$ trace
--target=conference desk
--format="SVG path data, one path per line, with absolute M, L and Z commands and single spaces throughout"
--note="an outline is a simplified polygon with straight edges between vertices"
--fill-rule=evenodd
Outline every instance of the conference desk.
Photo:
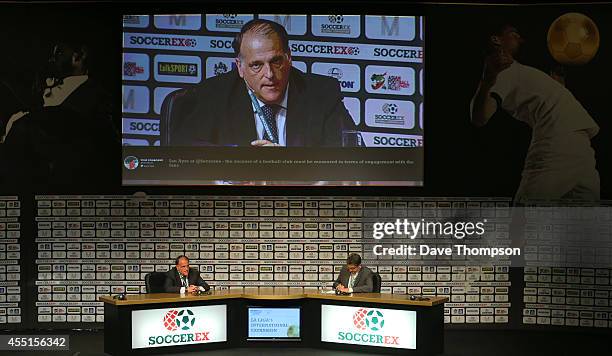
M 317 291 L 308 292 L 299 288 L 277 287 L 264 287 L 237 291 L 216 291 L 209 295 L 182 295 L 174 293 L 128 295 L 124 301 L 107 296 L 100 297 L 105 309 L 105 352 L 112 355 L 140 355 L 244 347 L 306 347 L 358 351 L 370 353 L 382 353 L 416 355 L 435 355 L 443 352 L 443 304 L 449 298 L 431 297 L 427 300 L 411 300 L 409 295 L 370 293 L 357 293 L 350 295 L 323 294 Z M 297 315 L 295 325 L 287 326 L 287 314 Z M 259 335 L 261 331 L 275 334 L 267 337 Z M 284 333 L 281 338 L 277 334 L 279 330 Z M 265 314 L 266 318 L 252 316 Z

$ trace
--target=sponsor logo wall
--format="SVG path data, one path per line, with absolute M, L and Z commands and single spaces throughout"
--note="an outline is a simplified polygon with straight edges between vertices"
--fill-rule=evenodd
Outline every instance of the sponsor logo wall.
M 573 223 L 563 218 L 544 228 L 526 224 L 526 233 L 539 239 L 529 239 L 525 247 L 526 257 L 535 258 L 519 277 L 525 284 L 512 289 L 509 266 L 474 265 L 467 261 L 431 257 L 408 261 L 399 256 L 375 256 L 368 247 L 374 220 L 408 217 L 418 219 L 464 214 L 496 220 L 488 233 L 497 239 L 507 239 L 510 226 L 508 214 L 511 198 L 430 198 L 328 197 L 152 196 L 137 198 L 128 195 L 50 196 L 39 196 L 24 208 L 17 196 L 0 197 L 0 298 L 0 323 L 5 329 L 29 327 L 57 328 L 76 327 L 101 328 L 104 317 L 103 303 L 97 301 L 100 296 L 120 293 L 137 294 L 145 292 L 144 277 L 147 272 L 170 270 L 177 255 L 184 254 L 191 257 L 191 266 L 199 269 L 203 278 L 216 290 L 268 287 L 303 287 L 311 290 L 330 286 L 350 252 L 361 253 L 365 264 L 381 275 L 383 293 L 450 297 L 444 308 L 444 322 L 456 325 L 481 325 L 501 324 L 516 327 L 554 326 L 589 328 L 612 328 L 612 280 L 609 266 L 551 266 L 548 262 L 550 233 L 563 234 Z M 34 220 L 31 242 L 23 244 L 23 218 Z M 122 164 L 137 167 L 140 163 L 137 157 L 129 157 Z M 31 310 L 28 318 L 24 317 L 23 308 Z M 388 315 L 382 311 L 386 328 Z M 604 227 L 610 231 L 610 223 L 602 223 Z
M 0 196 L 0 322 L 1 328 L 6 329 L 18 328 L 22 327 L 22 281 L 21 228 L 20 220 L 21 214 L 21 204 L 17 197 L 13 196 Z
M 104 317 L 103 303 L 97 301 L 100 296 L 120 293 L 137 294 L 145 292 L 144 277 L 147 272 L 170 270 L 177 255 L 185 254 L 190 258 L 192 267 L 198 268 L 203 278 L 216 290 L 275 286 L 312 288 L 330 287 L 349 253 L 356 252 L 362 255 L 365 264 L 381 274 L 383 293 L 414 294 L 446 296 L 450 298 L 444 309 L 445 323 L 462 324 L 509 323 L 510 291 L 509 270 L 507 266 L 487 267 L 465 265 L 467 261 L 457 261 L 452 265 L 440 265 L 426 260 L 409 262 L 399 256 L 376 256 L 364 248 L 373 220 L 392 217 L 431 217 L 440 211 L 462 209 L 471 214 L 483 214 L 494 209 L 507 210 L 510 200 L 485 198 L 416 198 L 334 197 L 326 198 L 308 197 L 150 196 L 145 199 L 136 199 L 131 196 L 107 196 L 37 196 L 35 204 L 36 213 L 34 319 L 42 327 L 80 324 L 101 327 Z M 122 162 L 127 166 L 137 167 L 140 163 L 135 156 Z M 497 229 L 503 231 L 506 226 L 501 220 Z
M 411 145 L 396 144 L 408 136 L 414 138 L 419 145 L 423 144 L 422 106 L 423 100 L 423 50 L 422 18 L 417 16 L 320 15 L 223 14 L 175 14 L 171 15 L 125 15 L 123 19 L 123 106 L 124 120 L 123 145 L 159 145 L 159 130 L 134 130 L 130 126 L 136 119 L 160 121 L 160 108 L 167 95 L 174 90 L 196 85 L 206 79 L 232 70 L 234 66 L 232 43 L 233 37 L 245 23 L 254 18 L 268 19 L 282 24 L 288 32 L 293 66 L 299 70 L 333 77 L 339 81 L 345 105 L 362 136 L 372 138 L 360 140 L 367 146 L 382 147 L 415 147 Z M 383 106 L 399 109 L 401 114 L 383 112 Z M 367 104 L 376 99 L 376 105 Z

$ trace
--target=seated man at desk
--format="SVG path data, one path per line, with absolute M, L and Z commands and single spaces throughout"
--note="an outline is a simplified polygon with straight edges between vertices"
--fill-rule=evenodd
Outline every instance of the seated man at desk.
M 361 258 L 359 254 L 353 253 L 347 257 L 347 264 L 343 266 L 336 281 L 333 283 L 333 288 L 340 292 L 347 293 L 368 293 L 373 291 L 373 272 L 368 268 L 361 265 Z
M 190 270 L 188 257 L 181 255 L 176 258 L 175 263 L 176 265 L 166 273 L 166 279 L 164 285 L 164 290 L 167 292 L 193 293 L 197 290 L 204 291 L 209 291 L 210 287 L 201 277 L 199 272 L 196 268 Z

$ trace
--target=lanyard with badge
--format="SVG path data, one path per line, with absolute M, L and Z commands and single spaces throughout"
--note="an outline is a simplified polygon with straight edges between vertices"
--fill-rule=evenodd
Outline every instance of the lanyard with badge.
M 180 273 L 178 273 L 179 275 L 179 277 L 181 281 L 181 283 L 184 287 L 188 287 L 187 276 L 185 276 Z
M 278 144 L 278 138 L 273 135 L 271 129 L 268 124 L 266 120 L 262 109 L 255 95 L 249 85 L 245 80 L 246 87 L 253 106 L 255 109 L 257 115 L 263 125 L 263 127 L 268 136 L 272 139 L 272 142 Z

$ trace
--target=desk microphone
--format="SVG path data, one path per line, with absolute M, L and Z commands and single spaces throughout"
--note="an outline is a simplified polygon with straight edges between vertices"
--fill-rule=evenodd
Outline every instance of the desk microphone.
M 410 298 L 411 301 L 428 301 L 431 299 L 428 297 L 419 296 L 415 295 L 411 295 Z
M 126 300 L 126 294 L 125 292 L 123 293 L 118 294 L 114 296 L 113 295 L 113 299 L 118 300 Z

